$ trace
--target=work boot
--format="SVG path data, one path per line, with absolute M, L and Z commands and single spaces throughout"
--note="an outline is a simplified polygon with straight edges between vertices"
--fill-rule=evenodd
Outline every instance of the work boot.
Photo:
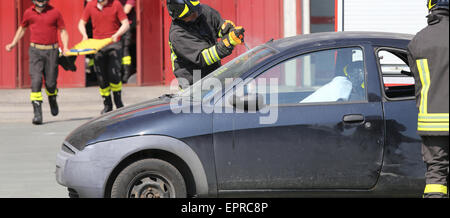
M 427 193 L 423 195 L 423 198 L 448 198 L 448 195 L 446 195 L 442 193 Z
M 48 97 L 51 111 L 51 113 L 53 116 L 57 116 L 59 114 L 59 110 L 58 105 L 56 100 L 57 96 L 50 96 Z
M 32 101 L 33 108 L 34 112 L 34 117 L 32 121 L 32 122 L 34 125 L 38 125 L 42 124 L 43 120 L 42 115 L 42 101 Z
M 121 91 L 116 91 L 118 92 L 113 92 L 114 98 L 114 102 L 116 106 L 117 109 L 124 107 L 121 96 Z
M 113 105 L 111 96 L 103 96 L 104 104 L 104 108 L 101 112 L 101 114 L 104 114 L 109 112 L 113 110 Z

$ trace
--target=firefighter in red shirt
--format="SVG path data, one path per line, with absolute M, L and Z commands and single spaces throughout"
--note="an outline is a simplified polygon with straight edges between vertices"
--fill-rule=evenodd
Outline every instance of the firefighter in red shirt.
M 120 2 L 116 0 L 98 0 L 94 1 L 90 1 L 86 6 L 78 26 L 79 30 L 83 37 L 83 40 L 87 40 L 86 24 L 90 18 L 91 19 L 93 30 L 93 39 L 100 39 L 111 38 L 113 43 L 102 49 L 94 56 L 94 66 L 97 74 L 97 78 L 100 88 L 100 93 L 104 100 L 104 108 L 101 113 L 103 114 L 113 110 L 113 105 L 111 95 L 111 91 L 112 91 L 116 108 L 120 108 L 124 106 L 121 99 L 122 87 L 121 74 L 122 48 L 122 44 L 120 41 L 121 36 L 129 29 L 129 21 Z
M 42 115 L 42 106 L 43 99 L 41 91 L 42 83 L 42 78 L 44 75 L 46 91 L 48 97 L 52 115 L 57 116 L 59 112 L 58 105 L 56 99 L 58 92 L 57 86 L 59 49 L 58 46 L 58 31 L 59 29 L 64 53 L 68 52 L 68 45 L 69 37 L 67 33 L 62 15 L 56 8 L 48 4 L 49 0 L 32 0 L 34 5 L 26 10 L 23 16 L 23 20 L 16 33 L 12 43 L 6 46 L 6 51 L 11 51 L 17 44 L 29 27 L 31 33 L 29 53 L 29 72 L 31 79 L 31 87 L 32 91 L 30 97 L 34 111 L 34 116 L 32 123 L 36 125 L 42 124 L 43 120 Z

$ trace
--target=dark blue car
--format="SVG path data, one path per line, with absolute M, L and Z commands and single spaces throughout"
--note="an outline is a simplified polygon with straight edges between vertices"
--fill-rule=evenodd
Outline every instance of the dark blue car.
M 420 197 L 424 187 L 425 166 L 421 157 L 420 137 L 416 134 L 417 122 L 414 81 L 409 71 L 406 48 L 413 35 L 367 32 L 341 32 L 312 34 L 270 41 L 251 50 L 228 63 L 184 91 L 124 108 L 97 118 L 76 129 L 66 139 L 57 157 L 56 178 L 59 184 L 68 187 L 70 197 L 119 197 L 142 198 L 190 197 L 385 197 Z

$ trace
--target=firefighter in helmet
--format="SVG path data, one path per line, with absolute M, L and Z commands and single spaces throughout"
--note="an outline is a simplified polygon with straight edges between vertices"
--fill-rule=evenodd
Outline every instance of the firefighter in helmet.
M 365 79 L 364 62 L 362 61 L 357 61 L 349 64 L 345 66 L 343 70 L 344 74 L 347 78 L 352 84 L 352 89 L 350 95 L 349 100 L 353 100 L 355 101 L 360 100 L 364 100 L 365 98 Z
M 221 59 L 230 55 L 236 46 L 243 43 L 245 30 L 241 27 L 236 27 L 232 21 L 222 19 L 221 15 L 214 9 L 205 4 L 201 4 L 199 0 L 167 0 L 167 6 L 169 14 L 172 18 L 172 24 L 170 29 L 169 42 L 171 50 L 171 58 L 173 70 L 181 88 L 186 88 L 193 84 L 193 75 L 195 70 L 200 70 L 202 78 L 215 70 L 221 66 Z
M 449 27 L 449 0 L 428 0 L 426 1 L 429 12 L 428 19 L 428 26 L 419 32 L 410 43 L 408 46 L 408 57 L 410 67 L 415 79 L 417 106 L 419 110 L 418 119 L 418 133 L 422 139 L 422 155 L 427 168 L 426 176 L 426 185 L 423 197 L 428 198 L 435 198 L 448 197 L 447 183 L 449 164 L 448 166 L 449 136 Z
M 12 42 L 6 46 L 6 51 L 11 51 L 17 44 L 29 27 L 31 33 L 30 38 L 29 59 L 31 83 L 31 90 L 30 99 L 32 103 L 34 112 L 34 116 L 32 120 L 32 124 L 39 125 L 43 123 L 42 108 L 43 97 L 41 90 L 44 76 L 45 80 L 45 85 L 52 116 L 56 116 L 60 113 L 56 99 L 58 94 L 57 84 L 58 70 L 58 59 L 60 55 L 58 40 L 58 30 L 63 46 L 63 53 L 68 53 L 68 44 L 69 38 L 62 15 L 57 9 L 50 5 L 48 0 L 32 0 L 33 5 L 24 12 L 23 18 L 21 23 Z

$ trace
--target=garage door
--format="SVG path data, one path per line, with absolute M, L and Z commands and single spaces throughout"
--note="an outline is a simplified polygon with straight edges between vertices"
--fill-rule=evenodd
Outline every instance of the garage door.
M 373 0 L 343 0 L 343 4 L 339 6 L 344 7 L 339 10 L 343 19 L 341 31 L 371 31 L 394 32 L 415 34 L 427 25 L 426 18 L 427 13 L 426 4 L 424 0 Z

